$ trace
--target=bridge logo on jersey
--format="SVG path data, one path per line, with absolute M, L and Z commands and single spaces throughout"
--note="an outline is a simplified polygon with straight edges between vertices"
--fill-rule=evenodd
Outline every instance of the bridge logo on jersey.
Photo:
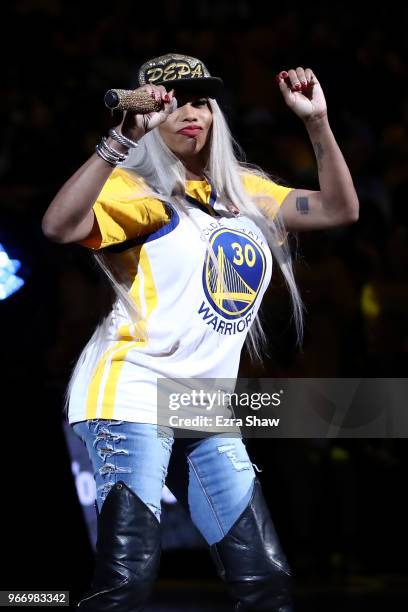
M 259 246 L 251 237 L 240 231 L 222 228 L 215 231 L 210 238 L 210 242 L 218 267 L 214 262 L 208 250 L 203 270 L 203 285 L 206 297 L 214 310 L 225 318 L 234 319 L 244 316 L 252 308 L 260 289 L 265 275 L 266 265 L 265 255 Z

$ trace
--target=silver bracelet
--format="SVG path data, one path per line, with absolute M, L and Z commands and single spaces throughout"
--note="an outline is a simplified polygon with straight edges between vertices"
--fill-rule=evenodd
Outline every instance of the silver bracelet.
M 126 137 L 122 134 L 120 134 L 115 130 L 112 127 L 109 131 L 109 136 L 113 139 L 117 141 L 124 146 L 128 147 L 129 148 L 134 148 L 138 146 L 138 143 Z
M 107 157 L 102 151 L 97 144 L 95 151 L 96 150 L 97 155 L 105 161 L 110 165 L 114 167 L 116 167 L 117 166 L 119 162 L 116 162 Z
M 119 156 L 121 157 L 120 161 L 125 161 L 128 155 L 128 151 L 124 152 L 126 153 L 119 152 L 108 144 L 107 139 L 108 138 L 104 137 L 102 139 L 102 145 L 106 151 L 107 151 L 111 154 L 110 155 L 115 157 Z
M 112 154 L 112 149 L 107 149 L 106 144 L 102 142 L 95 147 L 96 152 L 98 155 L 112 166 L 116 166 L 123 161 L 127 158 L 116 152 L 118 154 Z
M 120 163 L 124 162 L 127 158 L 128 152 L 123 154 L 117 151 L 108 145 L 106 137 L 102 137 L 101 142 L 96 145 L 95 150 L 99 157 L 100 157 L 112 166 L 116 166 Z

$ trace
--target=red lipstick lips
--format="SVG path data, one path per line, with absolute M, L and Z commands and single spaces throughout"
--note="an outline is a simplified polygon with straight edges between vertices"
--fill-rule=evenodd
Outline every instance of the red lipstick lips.
M 179 132 L 176 133 L 182 134 L 188 136 L 196 136 L 202 129 L 201 127 L 197 126 L 189 126 L 177 131 Z

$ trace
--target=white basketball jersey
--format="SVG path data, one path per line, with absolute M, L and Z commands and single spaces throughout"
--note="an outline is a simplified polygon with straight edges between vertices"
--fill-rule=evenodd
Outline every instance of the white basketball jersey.
M 126 275 L 129 292 L 142 318 L 134 325 L 120 301 L 115 302 L 109 317 L 109 331 L 105 341 L 105 350 L 90 377 L 86 367 L 94 349 L 92 344 L 80 357 L 82 366 L 74 382 L 70 397 L 68 418 L 70 423 L 94 418 L 115 419 L 145 423 L 157 423 L 157 378 L 218 378 L 235 379 L 238 372 L 241 350 L 271 277 L 272 269 L 272 256 L 266 240 L 257 226 L 246 216 L 225 216 L 226 210 L 217 202 L 215 193 L 208 181 L 186 181 L 188 214 L 173 202 L 164 203 L 150 198 L 128 198 L 136 186 L 132 177 L 122 169 L 116 169 L 100 194 L 94 208 L 96 221 L 92 234 L 80 244 L 95 249 L 103 248 Z M 267 180 L 269 191 L 279 206 L 290 190 Z M 255 185 L 245 184 L 253 192 L 266 182 L 256 178 Z M 217 264 L 209 255 L 208 242 L 212 245 Z

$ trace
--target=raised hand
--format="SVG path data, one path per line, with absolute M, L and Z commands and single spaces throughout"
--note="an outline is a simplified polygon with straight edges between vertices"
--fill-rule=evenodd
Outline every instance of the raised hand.
M 276 79 L 285 101 L 291 110 L 304 121 L 323 118 L 327 115 L 327 106 L 323 91 L 318 80 L 313 72 L 310 68 L 303 69 L 302 66 L 298 68 L 280 72 L 276 77 Z
M 147 84 L 134 91 L 142 91 L 146 92 L 150 95 L 157 101 L 162 103 L 163 107 L 161 111 L 143 114 L 139 114 L 129 111 L 125 111 L 123 119 L 120 125 L 114 128 L 132 140 L 138 140 L 150 131 L 165 121 L 167 117 L 174 109 L 176 103 L 174 97 L 174 90 L 167 92 L 164 86 L 158 86 Z

